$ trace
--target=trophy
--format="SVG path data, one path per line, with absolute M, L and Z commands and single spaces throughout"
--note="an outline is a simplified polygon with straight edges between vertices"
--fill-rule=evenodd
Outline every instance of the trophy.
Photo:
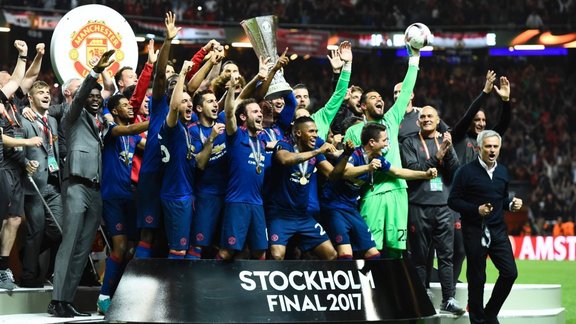
M 252 45 L 257 56 L 270 57 L 273 64 L 276 64 L 279 58 L 277 53 L 276 42 L 277 16 L 270 15 L 268 16 L 261 16 L 245 20 L 240 23 L 247 35 Z M 282 68 L 274 76 L 271 82 L 268 90 L 265 96 L 265 100 L 269 100 L 281 97 L 283 97 L 293 91 L 284 78 Z

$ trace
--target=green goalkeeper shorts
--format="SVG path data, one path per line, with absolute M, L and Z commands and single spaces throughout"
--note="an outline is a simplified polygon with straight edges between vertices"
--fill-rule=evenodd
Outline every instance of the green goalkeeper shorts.
M 377 249 L 382 250 L 384 240 L 385 238 L 387 247 L 402 250 L 406 250 L 407 234 L 408 204 L 408 195 L 406 189 L 402 188 L 401 189 L 393 190 L 380 194 L 372 195 L 362 199 L 360 210 L 361 215 L 366 222 L 375 240 Z

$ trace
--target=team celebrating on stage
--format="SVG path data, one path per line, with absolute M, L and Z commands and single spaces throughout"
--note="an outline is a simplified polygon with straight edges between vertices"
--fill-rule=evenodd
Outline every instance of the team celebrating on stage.
M 290 68 L 286 50 L 276 59 L 259 57 L 259 72 L 249 81 L 240 75 L 238 64 L 225 60 L 224 46 L 212 39 L 179 68 L 169 63 L 171 45 L 179 30 L 171 12 L 165 16 L 166 38 L 157 52 L 152 41 L 147 45 L 148 59 L 139 75 L 130 67 L 123 67 L 111 78 L 107 70 L 114 61 L 114 49 L 101 54 L 85 79 L 69 79 L 60 87 L 66 102 L 51 106 L 50 86 L 37 78 L 45 49 L 43 44 L 36 45 L 36 56 L 26 71 L 28 45 L 17 40 L 18 61 L 12 73 L 0 72 L 0 217 L 2 221 L 0 256 L 0 288 L 11 290 L 18 287 L 7 262 L 21 224 L 27 230 L 22 253 L 23 272 L 18 282 L 20 287 L 42 287 L 48 270 L 38 264 L 42 251 L 55 248 L 53 296 L 47 312 L 62 317 L 87 316 L 72 304 L 101 221 L 111 245 L 97 305 L 100 313 L 106 313 L 125 267 L 132 258 L 166 257 L 170 259 L 295 259 L 346 260 L 408 257 L 413 261 L 423 285 L 428 287 L 431 250 L 436 251 L 442 292 L 441 311 L 458 315 L 465 313 L 454 297 L 464 253 L 468 258 L 471 320 L 495 319 L 517 275 L 502 219 L 503 209 L 518 211 L 523 201 L 508 197 L 509 177 L 505 168 L 496 162 L 510 115 L 510 81 L 488 70 L 484 89 L 454 130 L 444 124 L 433 106 L 413 107 L 412 102 L 420 62 L 420 51 L 407 45 L 409 56 L 405 78 L 394 87 L 394 102 L 387 110 L 379 92 L 349 85 L 353 59 L 351 43 L 344 41 L 328 57 L 336 78 L 331 98 L 321 109 L 311 109 L 308 88 L 300 83 L 287 93 L 267 93 L 277 72 Z M 484 308 L 481 302 L 486 255 L 490 256 L 505 279 L 497 282 L 501 296 Z M 502 118 L 496 131 L 485 130 L 485 115 L 480 108 L 493 90 L 502 101 Z

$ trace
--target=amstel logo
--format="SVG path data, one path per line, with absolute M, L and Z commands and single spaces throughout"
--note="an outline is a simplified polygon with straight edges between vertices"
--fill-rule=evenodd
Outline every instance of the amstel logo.
M 121 49 L 122 43 L 120 34 L 115 32 L 105 24 L 105 21 L 90 21 L 78 31 L 72 34 L 71 39 L 72 48 L 69 53 L 69 57 L 74 63 L 74 68 L 82 77 L 86 76 L 98 61 L 102 54 L 108 50 L 110 45 L 116 50 L 115 55 L 115 62 L 107 70 L 111 77 L 120 69 L 120 63 L 124 58 L 124 54 Z M 85 59 L 86 65 L 84 65 L 80 59 L 79 49 L 85 43 Z

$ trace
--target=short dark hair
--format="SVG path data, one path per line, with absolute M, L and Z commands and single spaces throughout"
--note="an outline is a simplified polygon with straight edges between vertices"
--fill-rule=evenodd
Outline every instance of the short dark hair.
M 308 90 L 307 86 L 305 84 L 301 83 L 298 83 L 300 84 L 295 84 L 297 85 L 293 86 L 293 90 L 301 89 L 305 89 Z
M 258 103 L 257 102 L 256 100 L 252 98 L 248 98 L 241 101 L 238 105 L 235 112 L 235 116 L 237 121 L 237 125 L 239 126 L 243 123 L 241 119 L 240 120 L 240 115 L 245 114 L 243 115 L 247 115 L 246 113 L 246 109 L 247 105 L 254 103 Z
M 375 92 L 378 93 L 378 91 L 374 89 L 368 89 L 368 90 L 363 92 L 360 100 L 360 103 L 364 103 L 366 102 L 367 94 L 371 92 Z
M 121 99 L 126 99 L 126 97 L 122 94 L 116 94 L 114 95 L 108 99 L 107 106 L 110 112 L 118 106 Z
M 364 145 L 368 144 L 368 143 L 370 139 L 379 140 L 381 135 L 381 132 L 386 131 L 386 126 L 382 124 L 374 123 L 367 123 L 363 128 L 361 134 L 361 144 Z
M 133 68 L 129 66 L 125 66 L 118 70 L 114 76 L 115 82 L 117 87 L 119 87 L 118 83 L 122 76 L 122 73 L 126 70 L 133 70 Z
M 214 94 L 214 92 L 213 91 L 209 89 L 204 89 L 206 90 L 199 91 L 195 93 L 192 100 L 193 102 L 193 108 L 195 112 L 197 112 L 195 108 L 196 106 L 200 106 L 203 104 L 204 100 L 204 95 L 207 94 Z
M 136 83 L 125 88 L 122 92 L 122 93 L 127 99 L 131 98 L 135 90 L 136 86 Z
M 293 126 L 294 130 L 299 129 L 300 125 L 310 122 L 315 123 L 315 122 L 311 117 L 305 116 L 301 116 L 294 121 L 294 125 Z

